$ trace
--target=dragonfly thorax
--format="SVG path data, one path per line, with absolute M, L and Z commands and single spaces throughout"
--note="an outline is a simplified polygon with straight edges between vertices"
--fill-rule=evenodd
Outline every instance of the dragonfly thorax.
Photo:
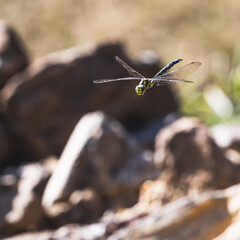
M 136 93 L 139 95 L 144 95 L 144 94 L 146 91 L 146 87 L 143 85 L 137 85 L 135 89 Z

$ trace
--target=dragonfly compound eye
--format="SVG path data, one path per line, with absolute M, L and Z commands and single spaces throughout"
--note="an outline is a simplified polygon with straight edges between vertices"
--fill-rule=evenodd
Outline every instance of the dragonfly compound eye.
M 145 86 L 143 85 L 137 85 L 135 89 L 136 93 L 139 95 L 143 95 L 145 92 Z

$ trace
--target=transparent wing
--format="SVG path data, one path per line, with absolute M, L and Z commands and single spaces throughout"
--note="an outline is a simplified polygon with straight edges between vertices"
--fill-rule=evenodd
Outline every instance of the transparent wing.
M 138 80 L 138 81 L 142 79 L 143 78 L 137 77 L 126 77 L 124 78 L 110 79 L 106 79 L 94 80 L 93 82 L 96 84 L 111 82 L 118 81 L 122 81 L 126 80 L 124 81 L 133 80 Z
M 142 75 L 132 68 L 126 63 L 118 57 L 116 56 L 115 58 L 117 62 L 121 64 L 128 72 L 129 74 L 135 77 L 145 78 L 142 76 Z
M 192 81 L 183 80 L 186 78 L 198 69 L 201 65 L 201 63 L 199 62 L 192 62 L 188 64 L 176 69 L 172 71 L 156 77 L 156 83 L 163 81 L 180 82 L 190 82 Z M 161 81 L 158 81 L 159 80 Z
M 176 83 L 182 83 L 180 82 L 185 83 L 192 83 L 194 82 L 186 80 L 180 79 L 168 79 L 162 78 L 164 79 L 159 78 L 159 79 L 154 78 L 154 79 L 156 86 L 169 85 Z

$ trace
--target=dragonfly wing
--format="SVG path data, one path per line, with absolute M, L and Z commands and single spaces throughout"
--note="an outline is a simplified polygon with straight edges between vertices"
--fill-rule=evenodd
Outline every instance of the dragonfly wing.
M 135 77 L 145 78 L 142 76 L 142 75 L 132 68 L 126 63 L 118 57 L 116 56 L 115 58 L 117 62 L 121 64 L 128 72 L 129 74 Z
M 157 77 L 156 78 L 156 79 L 161 78 L 167 80 L 173 80 L 180 79 L 182 80 L 186 78 L 198 69 L 201 65 L 201 63 L 199 62 L 192 62 L 188 64 L 176 69 L 164 74 Z
M 138 80 L 138 81 L 142 79 L 143 78 L 137 77 L 126 77 L 124 78 L 110 79 L 106 79 L 94 80 L 93 82 L 96 84 L 111 82 L 118 81 L 122 81 L 126 80 L 124 81 L 133 80 Z
M 156 86 L 169 85 L 176 83 L 182 83 L 180 82 L 185 83 L 194 83 L 191 81 L 180 79 L 173 79 L 159 78 L 160 79 L 155 79 L 155 82 Z

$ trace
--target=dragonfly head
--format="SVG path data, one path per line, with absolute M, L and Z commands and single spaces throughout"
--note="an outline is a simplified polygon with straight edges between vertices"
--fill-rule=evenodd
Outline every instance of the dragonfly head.
M 137 85 L 135 89 L 136 93 L 139 95 L 144 95 L 146 91 L 146 87 L 143 85 Z

